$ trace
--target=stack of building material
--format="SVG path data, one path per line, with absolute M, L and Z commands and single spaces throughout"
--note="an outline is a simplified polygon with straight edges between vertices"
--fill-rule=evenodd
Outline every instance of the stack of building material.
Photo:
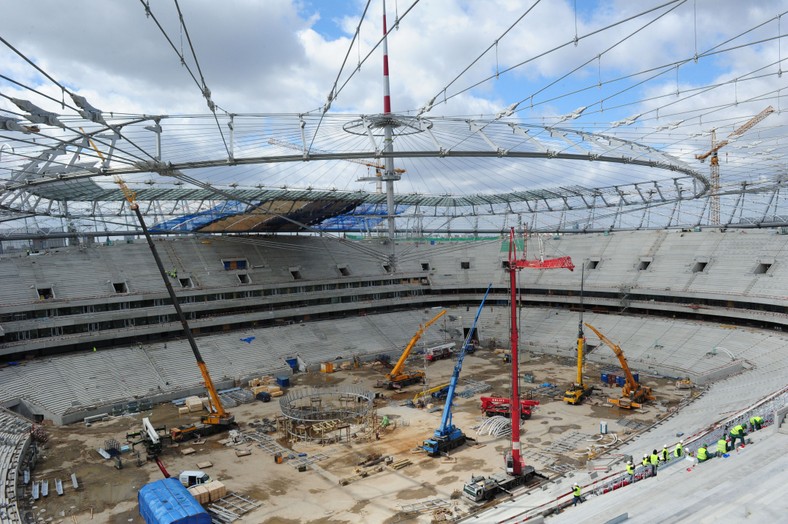
M 334 371 L 334 366 L 333 362 L 325 362 L 321 364 L 321 372 L 326 373 L 333 373 Z
M 179 415 L 185 415 L 189 414 L 190 410 L 189 407 L 185 406 L 181 406 L 183 407 L 179 407 L 178 410 Z
M 195 396 L 190 396 L 185 399 L 185 405 L 189 410 L 189 412 L 197 412 L 203 410 L 203 405 L 202 401 L 199 397 Z
M 210 502 L 210 495 L 209 490 L 206 483 L 201 485 L 198 485 L 188 488 L 189 493 L 196 499 L 198 503 L 202 505 L 206 504 Z
M 203 485 L 206 489 L 208 493 L 210 502 L 213 502 L 222 498 L 227 495 L 227 489 L 225 485 L 221 482 L 217 480 L 213 480 Z
M 278 397 L 284 394 L 280 387 L 276 386 L 261 385 L 252 388 L 252 394 L 256 395 L 261 392 L 265 392 L 269 393 L 273 397 Z

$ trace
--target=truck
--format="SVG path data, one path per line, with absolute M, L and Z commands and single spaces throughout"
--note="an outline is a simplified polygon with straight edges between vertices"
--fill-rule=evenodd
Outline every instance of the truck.
M 438 360 L 450 358 L 452 354 L 455 347 L 455 343 L 447 343 L 441 345 L 429 348 L 425 352 L 425 357 L 427 361 L 432 362 Z
M 504 492 L 511 494 L 511 490 L 526 483 L 537 474 L 532 466 L 525 466 L 523 474 L 515 476 L 502 472 L 491 475 L 489 477 L 481 476 L 472 476 L 469 482 L 464 485 L 463 490 L 463 495 L 468 499 L 474 502 L 486 502 L 494 499 L 497 493 Z
M 183 486 L 188 487 L 204 484 L 210 482 L 210 476 L 206 473 L 202 471 L 196 470 L 187 470 L 180 473 L 179 480 Z
M 488 417 L 499 416 L 510 417 L 510 409 L 511 399 L 507 397 L 481 397 L 481 409 Z M 520 399 L 520 417 L 522 421 L 530 418 L 532 414 L 532 408 L 539 405 L 539 400 Z

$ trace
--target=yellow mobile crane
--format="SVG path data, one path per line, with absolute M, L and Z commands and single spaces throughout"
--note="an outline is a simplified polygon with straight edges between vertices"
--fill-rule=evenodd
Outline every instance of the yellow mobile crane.
M 619 407 L 627 409 L 641 408 L 641 404 L 647 401 L 655 400 L 651 388 L 641 385 L 634 379 L 622 350 L 619 346 L 611 341 L 589 323 L 584 324 L 595 333 L 603 343 L 612 349 L 618 358 L 626 377 L 626 382 L 622 389 L 622 395 L 620 399 L 608 399 L 608 402 Z
M 446 313 L 446 309 L 442 311 L 418 329 L 416 333 L 407 345 L 396 364 L 386 376 L 384 381 L 378 383 L 378 387 L 385 387 L 389 389 L 399 389 L 405 386 L 421 382 L 423 383 L 425 379 L 425 374 L 423 370 L 408 371 L 404 370 L 404 365 L 413 348 L 425 331 Z
M 164 267 L 152 238 L 148 230 L 136 200 L 136 194 L 117 176 L 115 180 L 123 192 L 141 227 L 178 317 L 182 325 L 184 333 L 189 343 L 198 365 L 209 397 L 209 414 L 202 417 L 201 423 L 185 425 L 171 429 L 170 435 L 173 441 L 181 441 L 198 435 L 202 436 L 226 430 L 235 424 L 234 416 L 225 410 L 210 376 L 206 365 L 200 353 Z
M 584 398 L 590 395 L 593 390 L 593 386 L 586 385 L 583 381 L 583 363 L 585 339 L 583 328 L 583 306 L 584 284 L 584 270 L 585 264 L 583 264 L 581 271 L 580 315 L 577 340 L 577 373 L 576 382 L 570 385 L 565 392 L 563 399 L 566 403 L 574 405 L 580 404 Z

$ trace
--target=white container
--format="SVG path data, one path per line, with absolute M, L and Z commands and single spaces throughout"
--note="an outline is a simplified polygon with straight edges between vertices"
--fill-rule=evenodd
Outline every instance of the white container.
M 607 422 L 605 421 L 601 421 L 600 424 L 600 433 L 602 434 L 606 434 L 608 433 L 608 429 Z

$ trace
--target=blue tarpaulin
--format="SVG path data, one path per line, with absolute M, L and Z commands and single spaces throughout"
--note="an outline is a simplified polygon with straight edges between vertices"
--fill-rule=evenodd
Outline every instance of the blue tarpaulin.
M 152 482 L 142 487 L 138 492 L 139 511 L 146 524 L 211 524 L 211 517 L 181 483 L 178 479 L 168 478 Z

